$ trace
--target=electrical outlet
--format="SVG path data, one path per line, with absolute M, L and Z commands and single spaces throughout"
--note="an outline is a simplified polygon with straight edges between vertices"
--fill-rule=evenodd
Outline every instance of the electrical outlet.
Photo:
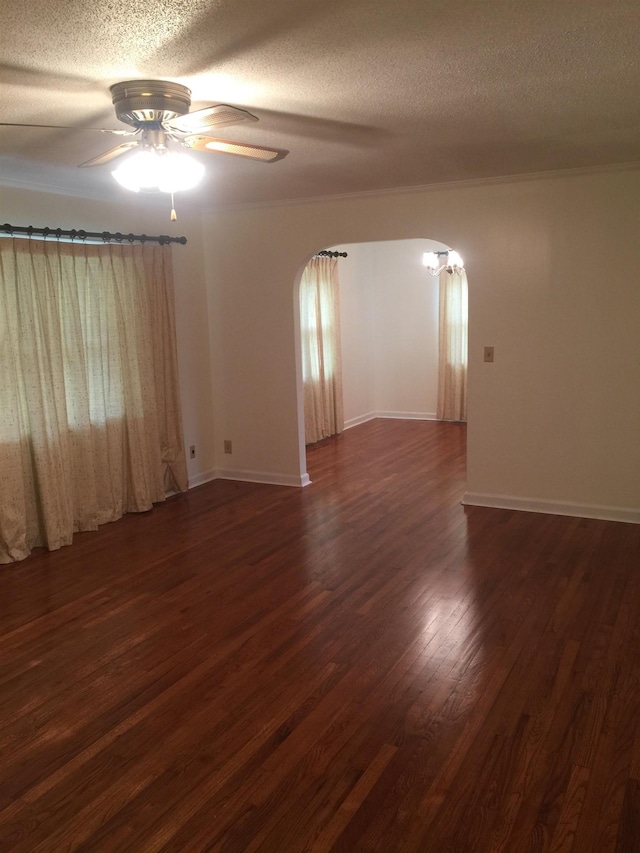
M 484 362 L 493 363 L 494 361 L 494 346 L 484 346 Z
M 195 445 L 191 445 L 189 449 L 190 457 L 192 459 L 196 457 L 196 450 Z
M 230 440 L 224 440 L 224 453 L 227 454 L 232 454 L 232 441 Z

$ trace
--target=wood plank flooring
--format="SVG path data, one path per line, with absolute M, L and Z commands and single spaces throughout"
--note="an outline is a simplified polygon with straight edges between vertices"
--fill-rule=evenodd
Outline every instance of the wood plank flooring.
M 287 853 L 321 851 L 569 853 L 640 851 L 640 526 L 460 506 L 465 474 L 465 427 L 432 422 L 376 420 L 308 450 L 312 486 L 301 489 L 217 481 L 76 539 L 72 546 L 54 553 L 39 551 L 19 565 L 0 567 L 0 851 L 188 851 Z

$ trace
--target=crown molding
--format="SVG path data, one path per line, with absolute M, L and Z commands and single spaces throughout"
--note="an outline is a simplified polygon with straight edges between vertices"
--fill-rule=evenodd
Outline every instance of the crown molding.
M 96 201 L 114 201 L 113 197 L 93 192 L 88 192 L 84 189 L 72 189 L 54 184 L 47 184 L 3 177 L 0 177 L 0 187 L 10 189 L 16 189 L 35 192 L 42 192 L 53 195 L 64 196 L 68 198 L 81 198 Z
M 277 208 L 331 203 L 343 201 L 372 199 L 439 191 L 503 185 L 611 173 L 635 171 L 640 170 L 640 160 L 623 163 L 581 167 L 450 181 L 434 182 L 425 184 L 385 188 L 327 195 L 286 198 L 257 202 L 222 202 L 207 204 L 200 198 L 190 198 L 190 205 L 196 202 L 195 208 L 202 214 L 213 214 L 219 212 Z M 122 197 L 109 192 L 90 191 L 84 187 L 69 188 L 56 184 L 48 184 L 4 177 L 0 178 L 0 188 L 4 188 L 46 193 L 71 198 L 80 198 L 97 202 L 126 203 Z
M 406 195 L 437 191 L 540 181 L 568 177 L 575 177 L 609 173 L 635 171 L 640 170 L 640 160 L 632 162 L 553 170 L 452 181 L 435 182 L 426 184 L 395 187 L 320 196 L 313 196 L 254 202 L 225 203 L 221 202 L 203 207 L 203 214 L 229 211 L 323 204 L 339 201 L 354 200 L 385 197 L 399 195 Z

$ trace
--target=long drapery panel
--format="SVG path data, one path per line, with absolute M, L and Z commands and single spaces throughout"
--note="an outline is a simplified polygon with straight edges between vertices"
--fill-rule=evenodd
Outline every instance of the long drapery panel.
M 91 530 L 128 512 L 148 510 L 169 491 L 185 490 L 187 479 L 178 391 L 176 346 L 170 247 L 154 245 L 87 245 L 17 239 L 0 240 L 0 535 L 0 563 L 26 558 L 33 547 L 43 545 L 52 550 L 71 543 L 74 532 Z
M 439 287 L 439 359 L 437 417 L 445 420 L 466 421 L 467 415 L 468 306 L 468 293 L 466 272 L 461 268 L 455 267 L 441 272 Z
M 344 426 L 343 411 L 339 297 L 339 288 L 337 260 L 329 257 L 315 257 L 309 262 L 302 275 L 300 291 L 302 362 L 304 394 L 305 442 L 310 444 L 343 431 Z

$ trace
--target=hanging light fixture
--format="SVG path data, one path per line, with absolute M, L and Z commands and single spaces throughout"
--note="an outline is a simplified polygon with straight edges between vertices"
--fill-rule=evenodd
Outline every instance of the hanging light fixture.
M 173 200 L 173 193 L 188 190 L 197 185 L 204 175 L 204 166 L 191 156 L 181 151 L 176 151 L 168 149 L 167 134 L 160 130 L 145 130 L 142 135 L 139 148 L 136 152 L 125 157 L 117 168 L 111 172 L 115 180 L 124 188 L 134 192 L 163 192 L 171 195 L 171 221 L 177 220 Z
M 121 186 L 134 192 L 143 190 L 170 193 L 191 189 L 199 183 L 204 173 L 204 166 L 186 153 L 149 148 L 145 148 L 125 159 L 117 169 L 113 170 L 112 175 Z
M 422 263 L 431 275 L 438 276 L 444 269 L 453 272 L 461 272 L 464 268 L 464 263 L 462 258 L 456 250 L 449 249 L 437 251 L 427 252 L 423 253 Z

